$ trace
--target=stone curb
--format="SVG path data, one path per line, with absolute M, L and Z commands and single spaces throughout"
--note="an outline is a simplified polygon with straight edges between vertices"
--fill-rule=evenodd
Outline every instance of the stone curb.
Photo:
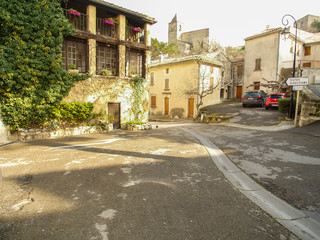
M 248 198 L 258 206 L 269 214 L 282 225 L 302 239 L 311 240 L 320 239 L 320 223 L 307 216 L 282 200 L 267 191 L 254 181 L 237 167 L 213 142 L 189 129 L 179 127 L 181 129 L 190 134 L 200 141 L 203 146 L 205 146 L 211 158 L 219 169 L 237 190 L 244 194 Z

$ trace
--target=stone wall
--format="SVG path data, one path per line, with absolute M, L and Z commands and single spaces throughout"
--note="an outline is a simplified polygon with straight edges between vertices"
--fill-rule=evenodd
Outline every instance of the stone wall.
M 301 127 L 316 121 L 320 120 L 320 98 L 307 88 L 305 86 L 304 90 L 304 94 L 303 101 L 301 105 L 301 110 L 299 118 L 299 126 Z
M 1 119 L 0 120 L 0 144 L 3 143 L 9 142 L 8 141 L 8 132 L 7 128 L 3 123 Z
M 91 102 L 94 106 L 94 111 L 98 113 L 101 112 L 108 113 L 108 103 L 111 102 L 117 103 L 121 103 L 121 123 L 125 123 L 134 120 L 133 106 L 134 102 L 133 93 L 133 89 L 131 86 L 129 78 L 110 77 L 98 76 L 94 76 L 88 79 L 78 82 L 72 88 L 68 96 L 63 101 L 70 102 Z M 142 102 L 141 117 L 141 121 L 146 122 L 148 121 L 149 97 L 147 89 L 147 84 L 145 81 L 145 90 L 143 96 L 141 96 Z

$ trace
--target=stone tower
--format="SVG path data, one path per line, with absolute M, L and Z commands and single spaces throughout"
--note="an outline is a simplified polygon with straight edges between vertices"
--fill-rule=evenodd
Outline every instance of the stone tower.
M 169 24 L 168 33 L 168 44 L 172 43 L 176 43 L 177 45 L 178 40 L 181 40 L 182 28 L 182 23 L 178 22 L 177 19 L 177 13 Z

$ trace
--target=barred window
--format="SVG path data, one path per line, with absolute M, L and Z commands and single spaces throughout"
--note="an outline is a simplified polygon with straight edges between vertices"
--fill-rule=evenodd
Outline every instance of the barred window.
M 98 43 L 97 50 L 97 62 L 96 60 L 97 68 L 97 74 L 101 74 L 101 71 L 105 69 L 109 70 L 112 73 L 110 74 L 114 76 L 118 75 L 118 65 L 117 61 L 118 57 L 117 51 L 117 47 L 113 45 L 109 45 L 101 43 Z
M 62 54 L 63 65 L 64 69 L 68 70 L 69 69 L 71 64 L 76 66 L 76 70 L 77 68 L 81 74 L 88 71 L 87 64 L 88 55 L 87 46 L 87 42 L 86 40 L 74 39 L 68 39 L 63 41 Z

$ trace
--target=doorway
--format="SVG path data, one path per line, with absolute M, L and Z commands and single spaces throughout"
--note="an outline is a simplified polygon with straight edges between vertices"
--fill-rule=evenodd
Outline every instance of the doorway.
M 236 97 L 237 99 L 241 99 L 242 97 L 242 86 L 237 86 L 236 91 Z
M 193 118 L 194 116 L 194 98 L 189 98 L 188 101 L 188 118 Z
M 167 97 L 164 98 L 165 112 L 164 110 L 165 115 L 169 115 L 169 98 Z
M 116 129 L 120 128 L 121 120 L 121 104 L 119 103 L 109 102 L 108 105 L 108 114 L 113 115 L 114 117 L 113 128 Z

